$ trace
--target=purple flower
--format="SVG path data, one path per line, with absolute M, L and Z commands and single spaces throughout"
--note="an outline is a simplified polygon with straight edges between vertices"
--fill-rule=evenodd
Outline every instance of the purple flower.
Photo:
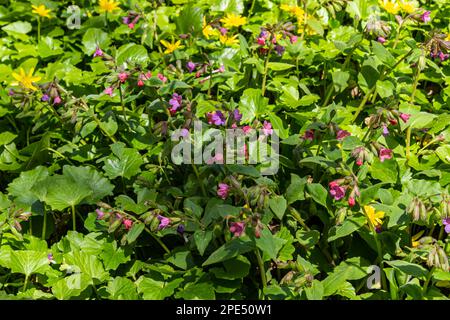
M 53 259 L 53 254 L 51 253 L 49 253 L 47 257 L 49 261 L 52 261 Z
M 224 183 L 219 183 L 217 191 L 217 194 L 220 198 L 225 199 L 228 197 L 229 191 L 230 190 L 230 186 Z
M 183 224 L 179 224 L 177 228 L 177 232 L 181 234 L 183 234 L 185 230 L 185 226 Z
M 275 48 L 276 53 L 280 56 L 282 56 L 285 51 L 285 47 L 280 45 L 276 45 Z
M 128 25 L 130 22 L 130 18 L 127 16 L 123 17 L 122 18 L 123 23 Z
M 389 135 L 389 131 L 386 125 L 383 125 L 382 130 L 383 137 L 384 135 L 385 137 Z
M 348 131 L 344 130 L 338 130 L 336 134 L 337 141 L 338 140 L 342 140 L 346 137 L 351 135 Z
M 263 130 L 262 128 L 263 134 L 267 136 L 272 134 L 273 132 L 272 126 L 270 122 L 264 121 L 263 126 Z
M 244 231 L 245 229 L 245 222 L 231 222 L 230 225 L 230 232 L 232 232 L 233 233 L 235 237 L 240 237 Z
M 164 229 L 166 227 L 170 224 L 170 219 L 166 217 L 164 217 L 160 215 L 159 214 L 157 218 L 160 220 L 160 223 L 158 227 L 158 230 Z
M 48 94 L 44 94 L 41 99 L 43 101 L 49 101 L 50 97 Z
M 240 110 L 236 109 L 233 112 L 233 116 L 234 120 L 239 121 L 242 119 L 242 114 L 238 111 Z
M 56 96 L 53 101 L 53 104 L 60 104 L 62 101 L 60 97 L 58 96 Z
M 432 11 L 425 11 L 421 16 L 421 20 L 425 23 L 427 23 L 431 21 L 431 16 L 430 18 L 431 12 Z
M 261 38 L 262 38 L 266 39 L 269 35 L 269 34 L 266 30 L 262 30 L 259 36 Z
M 331 196 L 336 200 L 340 200 L 345 196 L 346 190 L 345 188 L 339 185 L 336 181 L 333 181 L 329 183 L 329 191 Z
M 180 135 L 180 136 L 185 137 L 189 135 L 189 130 L 185 128 L 183 128 L 182 130 L 181 128 Z
M 218 110 L 213 113 L 210 113 L 212 112 L 207 113 L 208 123 L 211 124 L 220 125 L 224 125 L 226 120 L 225 117 L 221 111 Z
M 189 71 L 191 73 L 195 70 L 196 66 L 196 64 L 191 61 L 189 61 L 186 65 L 186 67 Z
M 98 56 L 103 56 L 103 51 L 98 47 L 97 47 L 93 56 L 94 58 Z
M 438 56 L 442 62 L 443 61 L 444 61 L 449 58 L 450 55 L 448 54 L 444 54 L 444 53 L 440 51 L 438 55 Z
M 385 38 L 380 36 L 380 37 L 377 38 L 377 41 L 382 44 L 383 44 L 387 41 L 386 40 Z
M 447 234 L 450 233 L 450 218 L 448 217 L 444 219 L 443 218 L 442 222 L 445 227 L 445 231 Z
M 96 209 L 97 216 L 97 220 L 98 218 L 99 220 L 103 218 L 105 214 L 102 210 L 98 209 Z
M 226 34 L 228 30 L 226 28 L 222 27 L 220 27 L 219 30 L 222 35 L 225 35 Z
M 384 162 L 384 160 L 393 158 L 392 157 L 392 155 L 393 151 L 389 149 L 385 148 L 381 148 L 379 152 L 379 157 L 381 162 Z
M 169 109 L 171 113 L 175 113 L 180 106 L 181 108 L 182 100 L 182 96 L 176 93 L 174 93 L 169 101 L 169 103 L 171 106 L 171 108 Z
M 15 93 L 13 89 L 11 89 L 8 91 L 8 95 L 10 96 L 13 96 Z

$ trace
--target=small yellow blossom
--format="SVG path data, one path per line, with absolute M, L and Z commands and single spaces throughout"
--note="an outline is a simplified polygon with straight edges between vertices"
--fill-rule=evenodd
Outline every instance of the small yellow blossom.
M 414 13 L 417 9 L 418 8 L 415 2 L 409 1 L 401 1 L 400 4 L 401 10 L 409 14 L 410 14 Z
M 120 3 L 113 0 L 99 0 L 100 11 L 103 12 L 112 12 L 115 10 L 121 9 L 118 6 L 119 4 Z
M 230 46 L 234 44 L 240 43 L 239 42 L 238 38 L 237 40 L 237 35 L 236 35 L 229 37 L 225 34 L 226 35 L 220 35 L 219 38 L 220 42 L 223 44 Z
M 381 211 L 376 212 L 374 207 L 370 206 L 364 206 L 364 211 L 365 211 L 370 223 L 373 227 L 377 227 L 381 225 L 382 225 L 383 221 L 381 220 L 384 218 L 385 214 L 385 212 Z
M 44 5 L 40 5 L 38 6 L 32 5 L 33 10 L 32 11 L 33 13 L 38 14 L 38 15 L 43 17 L 50 18 L 50 12 L 51 10 L 46 8 Z
M 446 41 L 450 41 L 450 32 L 445 39 Z
M 210 25 L 206 23 L 206 19 L 207 18 L 203 17 L 203 21 L 202 30 L 203 35 L 208 39 L 212 36 L 216 37 L 217 36 L 219 35 L 219 31 L 218 30 L 214 28 Z
M 397 0 L 379 0 L 379 5 L 389 13 L 393 14 L 397 14 L 401 9 L 400 5 L 395 1 Z
M 37 82 L 42 78 L 38 76 L 33 76 L 34 68 L 31 68 L 27 75 L 23 68 L 20 68 L 19 73 L 20 74 L 13 72 L 12 75 L 17 81 L 12 84 L 15 85 L 19 84 L 26 88 L 36 91 L 37 89 L 34 85 L 33 87 L 33 82 Z
M 179 40 L 174 43 L 175 42 L 170 43 L 164 40 L 159 41 L 166 47 L 166 50 L 164 52 L 165 54 L 169 54 L 180 48 L 182 48 L 185 46 L 181 45 L 181 41 Z
M 225 28 L 238 27 L 246 24 L 247 20 L 247 18 L 239 15 L 235 15 L 234 13 L 228 13 L 226 17 L 221 19 L 220 21 L 223 23 Z
M 424 231 L 425 230 L 422 230 L 411 238 L 412 242 L 412 247 L 416 248 L 417 247 L 420 245 L 420 242 L 417 240 L 423 235 Z

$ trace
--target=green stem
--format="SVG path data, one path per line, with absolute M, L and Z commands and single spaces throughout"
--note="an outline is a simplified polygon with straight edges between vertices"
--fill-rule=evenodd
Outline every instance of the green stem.
M 166 253 L 170 253 L 170 251 L 167 246 L 163 243 L 161 239 L 160 239 L 155 235 L 146 227 L 145 229 L 147 233 L 149 233 L 158 243 L 164 250 Z
M 207 197 L 207 193 L 205 189 L 204 185 L 200 177 L 197 167 L 192 163 L 193 170 L 196 176 L 202 191 L 203 196 L 206 197 Z
M 425 296 L 427 292 L 429 284 L 432 278 L 432 276 L 436 268 L 434 267 L 432 267 L 428 274 L 422 290 L 422 295 Z
M 385 275 L 383 267 L 383 259 L 382 248 L 378 238 L 378 235 L 374 227 L 372 226 L 373 227 L 372 230 L 374 237 L 377 249 L 379 264 L 381 275 L 382 288 L 385 290 L 387 290 L 386 276 Z
M 251 6 L 247 15 L 248 18 L 250 18 L 254 8 L 256 0 L 252 0 Z
M 27 286 L 28 284 L 28 280 L 29 276 L 27 275 L 26 274 L 25 279 L 22 291 L 26 291 Z
M 260 254 L 259 249 L 255 249 L 255 253 L 258 261 L 258 263 L 263 289 L 266 288 L 267 282 L 265 271 L 264 263 Z M 263 297 L 264 299 L 264 296 Z
M 76 231 L 76 216 L 75 207 L 73 204 L 71 207 L 72 215 L 73 232 L 74 231 Z
M 126 110 L 125 105 L 123 101 L 123 94 L 121 85 L 119 85 L 119 89 L 120 101 L 121 105 L 124 118 L 125 122 L 127 121 L 126 114 Z
M 37 22 L 38 26 L 37 27 L 38 39 L 38 43 L 40 43 L 41 26 L 40 18 L 38 17 L 37 17 Z
M 46 233 L 47 217 L 47 213 L 44 207 L 43 227 L 42 228 L 42 237 L 41 235 L 42 240 L 45 240 L 46 238 Z
M 406 133 L 406 163 L 408 164 L 410 157 L 410 151 L 411 133 L 411 126 L 408 126 Z
M 266 59 L 265 60 L 264 71 L 262 85 L 262 96 L 265 96 L 266 87 L 266 83 L 268 71 L 268 67 L 269 59 L 271 51 L 271 47 L 270 47 L 267 53 Z

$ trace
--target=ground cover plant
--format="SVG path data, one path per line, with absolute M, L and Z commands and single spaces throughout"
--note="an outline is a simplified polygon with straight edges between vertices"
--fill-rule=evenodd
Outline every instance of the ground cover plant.
M 344 300 L 391 299 L 449 299 L 450 287 L 448 234 L 450 230 L 450 132 L 449 3 L 445 1 L 286 0 L 20 1 L 0 1 L 0 299 L 325 299 Z M 278 140 L 278 171 L 263 175 L 264 162 L 225 164 L 224 154 L 216 151 L 208 161 L 176 163 L 171 154 L 181 142 L 171 137 L 190 137 L 200 121 L 200 133 L 223 132 L 227 129 L 259 130 L 267 141 Z M 238 151 L 250 162 L 249 143 Z

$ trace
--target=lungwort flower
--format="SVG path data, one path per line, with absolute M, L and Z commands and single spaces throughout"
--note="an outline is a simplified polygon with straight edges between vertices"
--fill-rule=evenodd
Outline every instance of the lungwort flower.
M 226 17 L 225 17 L 220 20 L 223 24 L 225 28 L 238 27 L 246 24 L 246 17 L 243 17 L 239 15 L 235 15 L 234 13 L 228 13 Z
M 110 13 L 121 8 L 118 7 L 119 4 L 120 3 L 113 0 L 101 0 L 99 1 L 100 11 L 103 12 L 108 12 Z
M 376 211 L 374 207 L 365 205 L 367 206 L 364 206 L 364 210 L 366 214 L 367 218 L 372 226 L 377 229 L 378 228 L 383 224 L 382 218 L 383 219 L 385 215 L 385 212 L 381 211 Z
M 175 42 L 170 43 L 164 40 L 159 41 L 166 47 L 166 50 L 164 52 L 165 54 L 169 54 L 174 52 L 176 50 L 185 46 L 181 45 L 181 41 L 179 40 Z
M 19 84 L 26 88 L 35 91 L 38 89 L 33 85 L 33 83 L 38 81 L 42 78 L 38 76 L 33 76 L 34 68 L 31 68 L 27 74 L 22 67 L 21 69 L 20 67 L 19 74 L 18 74 L 14 72 L 13 71 L 12 76 L 18 81 L 13 84 Z
M 41 5 L 38 6 L 32 5 L 33 10 L 31 11 L 34 13 L 42 17 L 50 18 L 50 12 L 51 10 L 46 8 L 45 6 L 41 4 Z

